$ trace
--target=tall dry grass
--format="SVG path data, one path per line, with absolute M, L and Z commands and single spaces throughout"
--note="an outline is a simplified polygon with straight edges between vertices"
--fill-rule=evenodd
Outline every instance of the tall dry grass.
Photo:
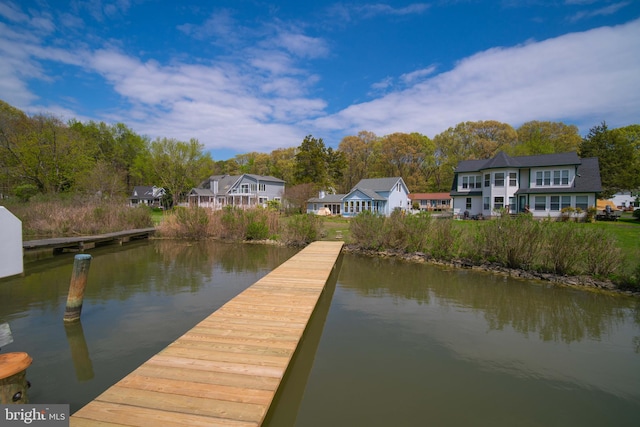
M 91 235 L 132 229 L 152 227 L 151 211 L 146 207 L 132 208 L 126 205 L 126 200 L 106 200 L 86 199 L 77 197 L 66 199 L 34 199 L 25 203 L 12 203 L 4 206 L 22 221 L 23 231 L 23 236 L 28 238 L 43 237 L 62 237 L 80 235 Z

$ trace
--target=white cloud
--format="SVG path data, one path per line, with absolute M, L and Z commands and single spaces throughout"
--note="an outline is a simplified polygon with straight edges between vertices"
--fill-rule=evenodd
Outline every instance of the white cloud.
M 569 18 L 569 21 L 574 22 L 578 21 L 582 19 L 590 18 L 598 16 L 606 16 L 611 15 L 616 13 L 623 8 L 629 5 L 631 3 L 627 1 L 612 4 L 608 6 L 594 10 L 586 11 L 581 11 Z
M 394 132 L 420 132 L 431 137 L 462 121 L 484 120 L 491 119 L 517 125 L 530 120 L 565 120 L 584 128 L 606 120 L 612 126 L 621 126 L 636 122 L 640 108 L 640 58 L 635 52 L 640 52 L 640 19 L 625 25 L 601 28 L 510 48 L 490 49 L 460 61 L 452 70 L 436 75 L 405 90 L 391 93 L 370 102 L 353 105 L 336 114 L 317 119 L 312 124 L 327 131 L 338 130 L 352 134 L 363 129 L 382 135 Z M 609 121 L 614 116 L 617 123 Z

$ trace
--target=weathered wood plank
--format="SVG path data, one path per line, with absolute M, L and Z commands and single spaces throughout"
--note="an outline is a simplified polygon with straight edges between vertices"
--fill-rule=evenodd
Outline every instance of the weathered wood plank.
M 309 246 L 243 292 L 107 390 L 71 417 L 71 426 L 103 426 L 107 427 L 160 425 L 167 426 L 257 426 L 262 423 L 340 253 L 342 242 L 317 242 Z

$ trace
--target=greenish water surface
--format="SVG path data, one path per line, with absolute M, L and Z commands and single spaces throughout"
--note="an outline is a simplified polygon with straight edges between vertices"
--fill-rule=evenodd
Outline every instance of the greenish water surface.
M 346 254 L 340 260 L 340 269 L 321 299 L 277 401 L 269 415 L 267 425 L 274 426 L 616 426 L 637 425 L 640 409 L 640 300 L 473 272 Z M 1 352 L 26 351 L 35 359 L 27 375 L 33 386 L 28 393 L 32 403 L 70 403 L 74 412 L 254 282 L 293 255 L 297 250 L 270 246 L 154 241 L 94 250 L 80 324 L 65 327 L 62 320 L 73 262 L 73 254 L 27 263 L 25 275 L 0 280 L 0 323 L 9 323 L 14 342 L 3 347 Z

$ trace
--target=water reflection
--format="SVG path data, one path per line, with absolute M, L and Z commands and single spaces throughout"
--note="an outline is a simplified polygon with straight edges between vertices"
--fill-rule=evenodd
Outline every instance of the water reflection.
M 490 330 L 503 330 L 508 327 L 526 336 L 534 334 L 542 340 L 569 343 L 581 341 L 586 338 L 599 340 L 627 318 L 632 312 L 635 316 L 635 322 L 640 325 L 638 301 L 628 298 L 624 304 L 619 304 L 624 298 L 579 290 L 569 289 L 547 284 L 519 280 L 505 277 L 462 270 L 450 270 L 428 265 L 416 264 L 395 260 L 358 257 L 352 257 L 342 273 L 341 284 L 365 296 L 391 296 L 398 299 L 413 300 L 420 304 L 428 304 L 436 297 L 440 306 L 467 307 L 482 314 Z
M 77 321 L 78 322 L 65 322 L 64 324 L 66 335 L 70 350 L 73 363 L 78 381 L 88 381 L 94 377 L 93 367 L 81 322 Z
M 427 265 L 417 265 L 394 260 L 373 259 L 346 254 L 332 304 L 295 425 L 307 427 L 334 425 L 416 425 L 567 426 L 635 425 L 640 410 L 640 356 L 635 352 L 634 340 L 640 333 L 636 299 L 615 297 L 461 270 L 446 270 Z

